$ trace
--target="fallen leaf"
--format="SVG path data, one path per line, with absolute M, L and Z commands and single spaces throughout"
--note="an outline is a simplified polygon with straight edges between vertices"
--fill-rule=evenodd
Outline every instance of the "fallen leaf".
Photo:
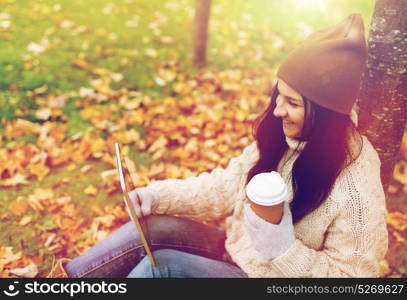
M 81 170 L 82 173 L 86 173 L 92 169 L 92 166 L 90 165 L 86 165 L 82 167 Z
M 403 231 L 406 229 L 407 229 L 407 217 L 406 215 L 396 211 L 397 212 L 392 212 L 388 213 L 387 218 L 387 223 L 391 225 L 398 230 Z
M 77 165 L 73 163 L 69 164 L 67 167 L 67 171 L 74 171 L 72 170 L 76 169 Z
M 54 193 L 52 189 L 48 188 L 36 188 L 32 194 L 30 195 L 29 196 L 29 201 L 30 199 L 47 200 L 51 199 L 54 197 Z
M 27 179 L 27 175 L 19 174 L 17 174 L 11 178 L 9 178 L 4 180 L 0 180 L 0 186 L 16 186 L 20 184 L 28 184 L 29 182 Z
M 6 123 L 5 129 L 3 134 L 6 138 L 11 139 L 26 135 L 32 133 L 36 133 L 39 127 L 38 124 L 22 119 L 18 119 L 14 121 Z
M 153 153 L 151 152 L 156 152 L 156 151 L 164 148 L 168 142 L 167 138 L 165 136 L 161 136 L 148 148 L 148 152 Z
M 387 261 L 383 259 L 384 260 L 381 260 L 379 265 L 380 269 L 380 276 L 378 277 L 382 278 L 391 273 L 391 270 L 389 266 Z
M 393 174 L 393 178 L 398 181 L 404 185 L 407 185 L 407 163 L 406 161 L 402 161 L 402 162 L 396 164 L 394 170 Z
M 105 216 L 100 216 L 95 218 L 94 220 L 95 222 L 99 222 L 105 226 L 107 227 L 111 227 L 113 225 L 115 218 L 115 216 L 111 215 L 103 215 Z
M 16 253 L 14 254 L 12 250 L 12 247 L 4 247 L 4 246 L 0 248 L 0 264 L 6 265 L 5 264 L 21 259 L 21 252 Z
M 97 192 L 96 186 L 95 188 L 92 184 L 88 186 L 84 191 L 85 194 L 91 196 L 96 196 Z
M 23 268 L 19 268 L 11 269 L 9 272 L 18 276 L 26 278 L 33 278 L 38 274 L 38 270 L 37 266 L 33 263 L 32 263 L 27 266 Z
M 51 245 L 52 241 L 58 236 L 54 233 L 51 233 L 48 237 L 44 244 L 44 247 L 47 248 Z
M 393 234 L 397 241 L 398 242 L 402 244 L 405 244 L 406 241 L 402 235 L 396 231 L 393 231 L 392 234 Z
M 21 215 L 25 213 L 28 207 L 28 206 L 27 202 L 20 197 L 13 201 L 9 204 L 9 210 L 13 212 L 13 213 L 17 215 Z
M 391 194 L 396 194 L 398 191 L 398 187 L 394 185 L 392 185 L 390 184 L 387 191 Z
M 20 220 L 19 224 L 22 226 L 26 225 L 31 222 L 32 218 L 31 216 L 25 216 Z
M 145 55 L 151 58 L 155 58 L 159 55 L 158 54 L 156 50 L 151 48 L 149 48 L 145 50 Z
M 46 107 L 47 108 L 42 108 L 37 110 L 36 115 L 36 117 L 42 120 L 48 120 L 52 114 L 52 110 L 50 108 Z
M 31 174 L 35 175 L 40 180 L 42 180 L 45 176 L 49 174 L 51 170 L 46 165 L 39 163 L 40 164 L 30 165 L 29 164 L 28 170 L 29 170 Z

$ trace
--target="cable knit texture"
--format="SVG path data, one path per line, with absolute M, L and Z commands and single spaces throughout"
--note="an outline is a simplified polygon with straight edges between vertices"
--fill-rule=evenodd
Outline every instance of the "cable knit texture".
M 295 234 L 292 219 L 292 215 L 287 201 L 284 206 L 282 219 L 279 224 L 270 223 L 264 220 L 255 213 L 247 203 L 244 204 L 244 225 L 251 238 L 254 248 L 260 253 L 263 258 L 263 262 L 274 259 L 285 253 L 295 241 Z
M 295 241 L 284 253 L 275 259 L 265 260 L 254 246 L 244 223 L 244 205 L 247 201 L 245 190 L 245 183 L 248 172 L 260 157 L 255 141 L 245 148 L 240 156 L 232 158 L 226 168 L 216 168 L 209 173 L 205 172 L 186 179 L 168 179 L 150 183 L 149 187 L 156 189 L 160 196 L 160 201 L 154 212 L 160 214 L 176 214 L 181 216 L 210 221 L 226 217 L 226 249 L 234 261 L 251 277 L 375 277 L 379 275 L 379 262 L 387 252 L 388 240 L 386 224 L 386 214 L 385 197 L 380 177 L 380 161 L 377 153 L 367 138 L 363 136 L 363 145 L 361 153 L 357 160 L 345 169 L 338 177 L 331 192 L 323 204 L 294 225 Z M 281 160 L 277 169 L 287 184 L 290 195 L 289 202 L 292 202 L 291 170 L 295 160 L 306 143 L 301 141 L 297 151 L 298 140 L 286 138 L 289 148 Z

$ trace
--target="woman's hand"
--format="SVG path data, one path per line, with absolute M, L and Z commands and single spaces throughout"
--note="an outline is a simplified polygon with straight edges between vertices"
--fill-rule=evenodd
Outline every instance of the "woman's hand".
M 258 216 L 246 202 L 244 205 L 244 222 L 248 233 L 251 238 L 254 247 L 266 261 L 272 260 L 278 257 L 287 251 L 295 241 L 295 233 L 292 218 L 292 214 L 288 202 L 284 202 L 283 216 L 280 223 L 277 225 L 271 223 Z
M 135 209 L 136 214 L 140 217 L 143 216 L 149 216 L 152 212 L 158 205 L 160 197 L 157 191 L 151 188 L 147 187 L 142 187 L 133 190 L 128 193 L 131 201 Z

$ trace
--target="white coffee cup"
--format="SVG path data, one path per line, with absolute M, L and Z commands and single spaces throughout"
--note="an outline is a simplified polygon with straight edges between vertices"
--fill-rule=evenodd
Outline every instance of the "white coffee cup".
M 272 171 L 273 172 L 268 172 L 256 174 L 249 182 L 246 187 L 246 193 L 249 199 L 253 202 L 259 205 L 264 206 L 274 206 L 288 200 L 288 192 L 287 187 L 283 179 L 278 172 Z

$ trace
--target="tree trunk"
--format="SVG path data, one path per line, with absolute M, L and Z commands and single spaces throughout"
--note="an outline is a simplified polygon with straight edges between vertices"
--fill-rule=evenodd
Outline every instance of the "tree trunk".
M 386 192 L 393 172 L 396 157 L 399 151 L 404 130 L 407 120 L 407 93 L 406 58 L 407 40 L 406 36 L 407 18 L 407 6 L 404 0 L 377 0 L 372 19 L 368 42 L 368 55 L 367 66 L 364 72 L 358 101 L 359 119 L 358 126 L 364 136 L 365 134 L 377 151 L 381 160 L 381 177 L 384 189 Z
M 208 36 L 208 28 L 210 12 L 211 0 L 196 0 L 195 17 L 194 31 L 193 40 L 193 62 L 195 66 L 199 67 L 203 67 L 206 63 L 206 52 Z

